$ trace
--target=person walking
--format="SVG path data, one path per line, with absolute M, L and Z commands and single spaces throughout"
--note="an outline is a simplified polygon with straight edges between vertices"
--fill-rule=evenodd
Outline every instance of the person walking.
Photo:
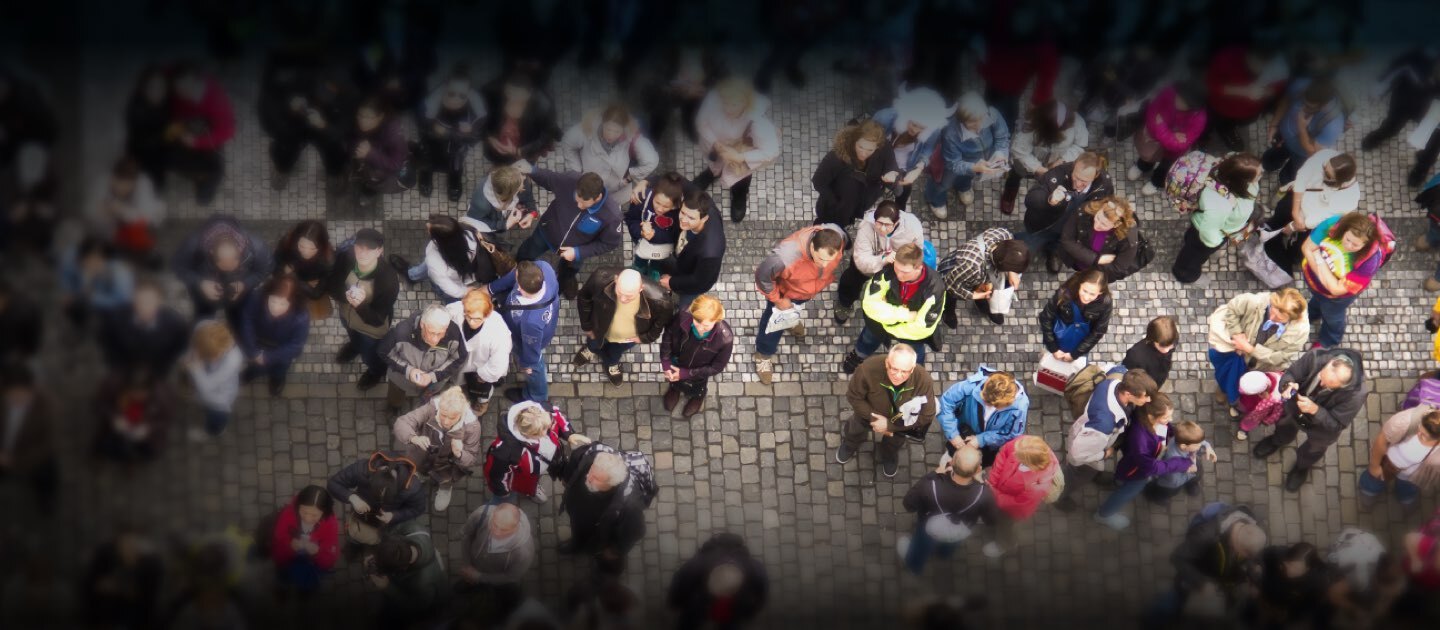
M 1259 181 L 1263 174 L 1260 159 L 1248 153 L 1238 153 L 1226 157 L 1213 170 L 1199 195 L 1197 211 L 1191 214 L 1190 223 L 1182 238 L 1182 242 L 1172 267 L 1172 274 L 1182 285 L 1200 281 L 1205 262 L 1228 242 L 1237 243 L 1249 235 L 1256 198 L 1259 194 Z
M 907 511 L 916 513 L 916 524 L 912 535 L 897 537 L 897 549 L 906 568 L 915 575 L 920 575 L 930 556 L 950 557 L 960 542 L 971 536 L 971 531 L 982 523 L 993 526 L 1000 518 L 994 494 L 984 482 L 977 478 L 981 472 L 980 455 L 977 449 L 963 445 L 949 461 L 920 479 L 905 495 L 902 504 Z M 937 541 L 937 534 L 949 539 Z

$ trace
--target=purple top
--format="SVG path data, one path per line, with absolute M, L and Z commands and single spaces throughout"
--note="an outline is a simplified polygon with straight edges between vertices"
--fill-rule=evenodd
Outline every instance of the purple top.
M 1094 252 L 1098 253 L 1102 252 L 1103 248 L 1108 236 L 1110 235 L 1110 231 L 1105 231 L 1093 230 L 1090 247 Z

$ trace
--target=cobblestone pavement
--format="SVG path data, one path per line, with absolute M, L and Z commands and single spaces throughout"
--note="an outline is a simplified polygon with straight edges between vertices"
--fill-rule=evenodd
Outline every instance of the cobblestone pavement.
M 1405 246 L 1353 308 L 1348 344 L 1365 351 L 1372 392 L 1365 410 L 1298 495 L 1284 494 L 1279 486 L 1294 449 L 1281 461 L 1256 462 L 1236 443 L 1223 407 L 1216 404 L 1204 354 L 1204 316 L 1236 292 L 1260 289 L 1229 250 L 1213 257 L 1209 286 L 1181 288 L 1167 273 L 1185 223 L 1157 197 L 1137 199 L 1141 225 L 1159 251 L 1152 266 L 1118 285 L 1118 308 L 1109 334 L 1091 356 L 1116 361 L 1155 315 L 1176 314 L 1183 334 L 1169 388 L 1178 402 L 1178 417 L 1201 421 L 1220 453 L 1200 498 L 1178 497 L 1168 507 L 1137 502 L 1134 526 L 1121 535 L 1095 524 L 1084 508 L 1069 516 L 1047 508 L 1021 527 L 1019 549 L 998 561 L 987 561 L 972 544 L 950 561 L 934 562 L 923 580 L 904 574 L 894 552 L 895 537 L 914 523 L 899 504 L 905 492 L 941 452 L 937 429 L 923 448 L 911 445 L 894 480 L 879 477 L 870 446 L 848 466 L 833 464 L 839 421 L 848 413 L 839 363 L 861 323 L 835 327 L 829 320 L 830 294 L 812 304 L 809 340 L 782 344 L 774 386 L 759 385 L 749 359 L 761 302 L 750 281 L 754 264 L 775 241 L 810 220 L 814 195 L 808 179 L 843 121 L 884 101 L 870 88 L 824 71 L 830 59 L 810 58 L 811 85 L 804 93 L 780 85 L 773 110 L 784 141 L 780 161 L 755 177 L 750 220 L 734 230 L 718 292 L 740 336 L 731 369 L 719 378 L 711 406 L 691 422 L 673 420 L 662 410 L 656 345 L 629 353 L 630 382 L 614 388 L 592 367 L 577 369 L 567 363 L 580 341 L 573 305 L 566 304 L 560 330 L 550 351 L 552 395 L 587 435 L 653 455 L 662 492 L 647 516 L 649 534 L 632 554 L 628 583 L 641 595 L 651 628 L 660 625 L 668 575 L 714 531 L 741 533 L 769 568 L 774 586 L 765 626 L 824 619 L 833 627 L 864 627 L 885 619 L 913 593 L 986 594 L 992 603 L 983 618 L 1027 625 L 1056 620 L 1125 622 L 1171 579 L 1168 552 L 1202 502 L 1220 499 L 1257 506 L 1278 541 L 1329 541 L 1347 523 L 1373 529 L 1392 544 L 1409 525 L 1393 504 L 1359 515 L 1354 500 L 1356 474 L 1380 421 L 1396 409 L 1415 374 L 1431 367 L 1428 338 L 1419 324 L 1432 299 L 1418 287 L 1436 261 Z M 228 432 L 212 444 L 189 445 L 178 430 L 162 460 L 129 476 L 80 463 L 92 428 L 81 413 L 66 415 L 64 520 L 78 524 L 66 543 L 85 550 L 120 523 L 166 523 L 172 532 L 201 532 L 236 525 L 246 529 L 299 488 L 322 480 L 346 463 L 390 441 L 381 388 L 363 395 L 352 386 L 358 368 L 330 362 L 343 334 L 333 318 L 318 324 L 282 398 L 267 399 L 260 384 L 246 391 Z M 412 192 L 385 199 L 378 214 L 361 217 L 323 191 L 317 156 L 307 151 L 287 191 L 273 191 L 265 140 L 255 115 L 259 62 L 226 67 L 220 76 L 236 104 L 240 133 L 226 149 L 227 176 L 214 208 L 195 208 L 184 185 L 170 188 L 170 245 L 211 212 L 235 213 L 272 239 L 298 219 L 324 217 L 337 238 L 371 225 L 387 234 L 387 250 L 414 258 L 421 252 L 423 216 L 454 211 L 439 193 L 427 200 Z M 1028 377 L 1042 345 L 1034 315 L 1058 282 L 1041 269 L 1026 276 L 1013 317 L 1000 329 L 962 310 L 962 327 L 927 367 L 947 386 L 983 362 Z M 1425 228 L 1402 181 L 1410 152 L 1394 142 L 1360 157 L 1366 208 L 1383 213 L 1402 239 Z M 120 104 L 144 58 L 107 64 L 104 75 L 84 77 L 88 164 L 101 169 L 117 145 Z M 584 572 L 584 563 L 552 552 L 568 529 L 554 503 L 523 506 L 540 528 L 541 559 L 526 584 L 552 603 Z M 93 375 L 94 350 L 67 342 L 57 326 L 49 334 L 45 377 L 78 413 Z M 929 235 L 943 253 L 991 224 L 1018 226 L 1018 218 L 998 214 L 998 183 L 978 190 L 975 206 L 937 223 L 914 197 Z M 447 512 L 426 517 L 451 566 L 460 561 L 459 531 L 468 511 L 485 500 L 482 481 L 472 478 Z M 557 96 L 562 125 L 575 121 L 583 107 L 602 102 L 612 90 L 564 69 L 554 78 Z M 1060 399 L 1034 390 L 1027 432 L 1062 445 Z M 368 588 L 353 565 L 342 567 L 321 603 L 338 604 Z M 701 153 L 679 137 L 662 143 L 663 164 L 693 175 Z M 1340 148 L 1358 151 L 1359 137 L 1378 122 L 1381 108 L 1366 102 Z M 1123 180 L 1132 152 L 1128 142 L 1111 148 L 1111 172 L 1124 194 L 1138 194 L 1138 184 Z M 398 314 L 410 313 L 430 299 L 429 287 L 403 289 Z M 329 622 L 359 615 L 359 609 L 336 605 Z M 1081 503 L 1093 509 L 1101 498 L 1086 488 Z M 480 172 L 475 158 L 467 174 L 467 189 Z M 486 77 L 494 65 L 481 60 L 477 69 Z M 1251 128 L 1250 142 L 1257 147 L 1262 129 Z M 198 425 L 198 411 L 182 419 Z

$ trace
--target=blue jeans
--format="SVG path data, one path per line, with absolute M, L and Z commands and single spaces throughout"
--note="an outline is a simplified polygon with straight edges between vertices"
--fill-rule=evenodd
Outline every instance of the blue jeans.
M 912 341 L 896 339 L 888 335 L 883 337 L 873 334 L 867 325 L 862 330 L 854 346 L 855 352 L 862 357 L 867 357 L 873 354 L 885 342 L 898 343 L 903 343 L 910 346 L 915 350 L 918 364 L 923 366 L 926 354 L 926 344 L 922 341 Z
M 518 261 L 535 261 L 548 252 L 557 251 L 556 262 L 557 279 L 564 285 L 568 280 L 577 280 L 579 261 L 572 263 L 558 256 L 558 248 L 553 248 L 545 238 L 542 230 L 536 228 L 528 238 L 517 247 L 514 257 Z
M 204 411 L 205 427 L 206 432 L 212 436 L 217 436 L 224 432 L 230 418 L 230 412 L 206 408 Z
M 1240 379 L 1247 370 L 1246 360 L 1236 352 L 1221 352 L 1212 348 L 1208 350 L 1208 357 L 1215 371 L 1215 379 L 1221 390 L 1225 395 L 1229 404 L 1233 405 L 1237 403 L 1240 397 L 1239 384 Z
M 538 361 L 534 364 L 521 364 L 520 368 L 532 370 L 524 384 L 523 391 L 524 398 L 529 401 L 544 403 L 548 401 L 548 378 L 545 357 L 541 354 Z
M 767 301 L 756 329 L 757 333 L 755 348 L 756 353 L 765 356 L 773 356 L 777 352 L 780 339 L 785 334 L 784 330 L 769 333 L 765 332 L 774 308 L 774 304 Z M 803 304 L 808 300 L 792 300 L 793 304 Z
M 418 282 L 428 278 L 428 264 L 422 261 L 421 263 L 414 265 L 408 270 L 406 274 L 409 280 L 413 282 Z M 443 304 L 447 304 L 459 300 L 460 297 L 451 296 L 443 292 L 432 281 L 431 286 L 432 290 L 437 299 Z
M 933 207 L 939 207 L 947 205 L 947 192 L 952 189 L 958 192 L 970 191 L 972 187 L 973 175 L 968 174 L 959 175 L 952 172 L 947 168 L 939 181 L 927 180 L 924 192 L 924 196 L 928 204 Z
M 356 348 L 362 361 L 367 367 L 366 374 L 383 374 L 387 367 L 383 360 L 379 355 L 378 348 L 381 340 L 347 329 L 350 341 Z
M 1319 329 L 1318 341 L 1321 346 L 1329 348 L 1337 345 L 1341 342 L 1346 328 L 1346 311 L 1358 296 L 1351 296 L 1340 298 L 1333 298 L 1321 295 L 1313 292 L 1309 306 L 1312 328 L 1317 319 L 1321 321 Z
M 1420 493 L 1419 486 L 1409 481 L 1396 478 L 1394 482 L 1394 492 L 1397 500 L 1403 505 L 1411 505 L 1418 500 Z M 1387 483 L 1371 475 L 1367 467 L 1358 478 L 1359 489 L 1365 496 L 1372 497 L 1382 495 L 1387 489 Z
M 1102 504 L 1097 512 L 1099 517 L 1108 517 L 1117 513 L 1133 500 L 1141 494 L 1151 480 L 1147 478 L 1131 479 L 1122 483 L 1115 488 Z
M 959 543 L 939 543 L 929 536 L 925 529 L 926 519 L 917 518 L 916 525 L 904 561 L 905 566 L 915 575 L 920 575 L 930 556 L 937 555 L 943 558 L 950 558 L 958 547 Z
M 597 338 L 584 340 L 586 347 L 601 358 L 603 365 L 609 366 L 618 364 L 623 354 L 636 344 L 632 343 L 623 343 L 609 342 L 602 336 L 597 336 Z

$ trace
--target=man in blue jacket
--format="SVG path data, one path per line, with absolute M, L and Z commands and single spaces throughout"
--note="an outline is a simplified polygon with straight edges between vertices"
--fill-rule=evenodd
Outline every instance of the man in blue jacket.
M 513 402 L 532 401 L 544 404 L 548 399 L 548 386 L 544 350 L 550 343 L 558 326 L 559 308 L 559 283 L 552 267 L 544 261 L 521 261 L 514 272 L 498 280 L 491 286 L 499 296 L 509 292 L 499 309 L 512 334 L 514 351 L 520 369 L 528 375 L 523 387 L 511 387 L 505 391 L 505 396 Z
M 622 242 L 624 223 L 618 200 L 608 193 L 603 180 L 595 173 L 560 173 L 523 164 L 519 168 L 536 184 L 554 194 L 554 198 L 539 219 L 539 224 L 527 240 L 518 247 L 515 256 L 518 261 L 535 260 L 551 250 L 558 255 L 560 290 L 565 299 L 574 300 L 579 293 L 578 268 L 582 261 L 599 256 L 620 246 Z
M 966 444 L 981 450 L 983 467 L 989 467 L 1001 448 L 1008 442 L 1024 434 L 1029 404 L 1028 395 L 1012 375 L 982 365 L 974 374 L 949 388 L 941 398 L 938 417 L 946 442 L 947 453 L 951 455 L 960 447 Z

